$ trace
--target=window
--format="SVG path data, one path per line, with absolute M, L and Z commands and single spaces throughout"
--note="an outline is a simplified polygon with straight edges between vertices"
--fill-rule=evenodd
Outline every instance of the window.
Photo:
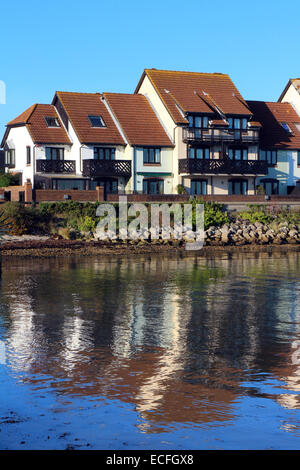
M 5 166 L 11 168 L 15 167 L 15 149 L 6 149 L 5 152 Z
M 189 150 L 189 158 L 194 159 L 209 159 L 210 157 L 210 151 L 208 147 L 190 147 Z
M 44 118 L 48 127 L 60 127 L 60 125 L 59 120 L 55 117 L 46 117 Z
M 103 147 L 94 147 L 94 159 L 99 160 L 114 160 L 115 158 L 115 148 Z
M 282 122 L 280 123 L 281 125 L 285 130 L 286 131 L 291 134 L 292 134 L 291 128 L 289 126 L 286 122 Z
M 248 188 L 248 184 L 247 180 L 241 179 L 233 179 L 228 181 L 228 194 L 231 195 L 247 195 Z
M 206 195 L 207 193 L 207 180 L 192 180 L 191 183 L 191 195 Z
M 300 151 L 297 151 L 297 165 L 300 166 Z
M 61 190 L 75 189 L 79 190 L 83 190 L 87 189 L 87 180 L 81 179 L 58 179 L 58 178 L 52 180 L 52 189 Z
M 64 158 L 64 148 L 52 147 L 46 147 L 46 159 L 49 160 L 63 160 Z
M 151 178 L 153 179 L 148 178 L 150 179 L 144 179 L 143 182 L 143 193 L 146 194 L 163 194 L 164 190 L 164 181 L 160 179 L 156 178 Z
M 98 127 L 96 128 L 106 127 L 106 126 L 102 117 L 100 116 L 89 115 L 88 118 L 90 122 L 92 127 Z
M 159 148 L 144 148 L 143 151 L 143 163 L 146 164 L 160 164 L 161 162 L 161 149 Z
M 270 178 L 264 178 L 266 179 L 261 179 L 259 185 L 262 185 L 264 189 L 266 195 L 274 195 L 279 194 L 279 184 L 278 180 Z
M 275 150 L 265 150 L 261 149 L 259 153 L 259 158 L 260 160 L 267 161 L 269 166 L 275 166 L 277 163 L 277 151 Z
M 188 118 L 189 123 L 189 127 L 194 128 L 208 128 L 208 117 L 206 116 L 193 115 L 189 115 Z
M 28 146 L 26 148 L 26 164 L 29 165 L 31 164 L 31 148 L 32 147 Z
M 247 119 L 245 118 L 236 118 L 228 117 L 227 120 L 229 124 L 229 129 L 234 129 L 241 130 L 239 129 L 246 130 L 247 128 Z
M 91 189 L 96 189 L 97 185 L 98 186 L 104 187 L 105 194 L 110 193 L 118 193 L 118 180 L 113 178 L 104 178 L 102 179 L 98 179 L 90 182 Z
M 231 160 L 247 160 L 248 158 L 248 152 L 247 148 L 229 148 L 228 151 L 228 155 Z

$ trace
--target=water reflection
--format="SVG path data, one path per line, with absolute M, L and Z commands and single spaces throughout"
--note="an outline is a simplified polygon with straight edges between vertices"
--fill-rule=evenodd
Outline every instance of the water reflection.
M 254 397 L 272 400 L 285 409 L 299 409 L 300 335 L 300 286 L 299 282 L 300 260 L 298 254 L 287 255 L 225 256 L 219 259 L 146 257 L 131 259 L 40 260 L 12 261 L 3 263 L 0 305 L 1 335 L 5 340 L 9 354 L 7 367 L 23 381 L 37 389 L 51 389 L 61 396 L 77 396 L 94 400 L 108 398 L 132 404 L 139 417 L 138 426 L 143 433 L 159 432 L 167 427 L 191 424 L 198 426 L 232 424 L 242 411 L 236 405 L 245 397 Z M 286 420 L 281 426 L 288 433 L 299 429 L 299 422 Z

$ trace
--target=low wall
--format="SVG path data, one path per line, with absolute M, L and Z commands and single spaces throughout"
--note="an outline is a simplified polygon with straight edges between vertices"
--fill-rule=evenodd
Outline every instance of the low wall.
M 104 199 L 103 191 L 91 190 L 33 190 L 33 198 L 36 203 L 43 202 L 51 202 L 64 201 L 68 199 L 74 201 L 80 202 L 84 202 L 91 201 L 89 202 L 103 201 Z
M 120 197 L 126 196 L 129 203 L 140 202 L 162 202 L 160 203 L 167 202 L 184 202 L 189 201 L 190 197 L 189 195 L 168 194 L 160 195 L 135 194 L 127 194 L 123 195 L 119 194 L 106 194 L 106 202 L 118 202 Z

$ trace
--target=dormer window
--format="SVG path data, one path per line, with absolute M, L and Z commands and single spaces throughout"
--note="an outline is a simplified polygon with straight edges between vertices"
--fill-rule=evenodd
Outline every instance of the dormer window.
M 204 128 L 204 129 L 208 128 L 208 117 L 206 116 L 193 115 L 189 115 L 188 117 L 189 125 L 190 128 Z
M 246 130 L 247 128 L 247 119 L 245 118 L 231 118 L 233 117 L 227 118 L 227 120 L 229 125 L 229 129 Z
M 90 122 L 92 127 L 103 128 L 101 127 L 106 127 L 106 126 L 103 119 L 100 115 L 88 115 L 88 118 Z
M 45 121 L 48 127 L 56 127 L 54 128 L 60 127 L 60 125 L 59 120 L 55 117 L 45 117 Z
M 290 134 L 292 134 L 292 131 L 288 124 L 286 122 L 282 122 L 280 123 L 281 125 L 285 130 L 287 132 Z

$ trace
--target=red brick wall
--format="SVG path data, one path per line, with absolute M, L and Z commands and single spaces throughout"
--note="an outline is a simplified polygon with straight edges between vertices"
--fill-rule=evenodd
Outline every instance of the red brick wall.
M 160 203 L 167 202 L 185 202 L 189 200 L 191 196 L 187 195 L 156 195 L 134 194 L 129 194 L 127 195 L 126 195 L 128 203 L 129 202 L 162 202 Z M 106 201 L 111 202 L 118 202 L 121 195 L 117 194 L 107 194 Z
M 34 198 L 36 202 L 43 202 L 47 201 L 49 202 L 64 201 L 64 195 L 70 195 L 70 200 L 77 201 L 89 201 L 94 202 L 98 200 L 97 195 L 97 190 L 34 190 Z

